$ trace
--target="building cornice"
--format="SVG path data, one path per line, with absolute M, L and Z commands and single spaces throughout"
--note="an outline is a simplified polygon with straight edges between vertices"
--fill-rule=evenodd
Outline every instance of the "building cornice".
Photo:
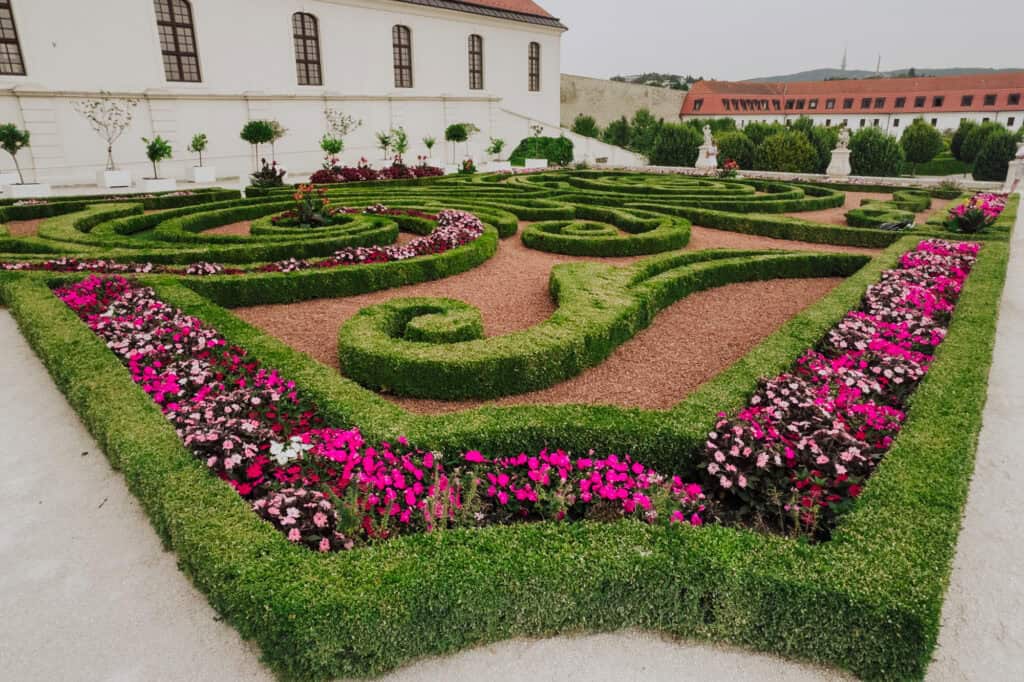
M 395 0 L 404 3 L 439 9 L 443 9 L 520 22 L 560 29 L 564 31 L 569 29 L 558 18 L 517 12 L 503 9 L 495 8 L 457 0 Z

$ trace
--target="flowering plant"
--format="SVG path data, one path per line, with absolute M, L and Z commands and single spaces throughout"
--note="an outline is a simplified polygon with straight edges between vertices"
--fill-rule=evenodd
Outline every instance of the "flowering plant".
M 283 179 L 286 174 L 286 170 L 278 165 L 276 160 L 269 162 L 264 157 L 261 161 L 261 168 L 250 176 L 253 187 L 271 187 L 283 185 Z
M 849 508 L 903 426 L 910 395 L 926 374 L 936 347 L 943 341 L 954 308 L 981 246 L 977 244 L 926 240 L 900 258 L 900 268 L 883 273 L 879 282 L 867 289 L 861 310 L 851 312 L 827 334 L 818 350 L 810 349 L 798 360 L 792 372 L 761 381 L 748 406 L 732 417 L 722 413 L 706 441 L 703 467 L 708 494 L 723 505 L 720 511 L 727 520 L 826 538 L 838 516 Z
M 993 224 L 1005 208 L 1006 204 L 1006 195 L 979 192 L 965 202 L 949 208 L 948 226 L 957 232 L 976 233 Z
M 474 174 L 478 171 L 472 159 L 466 158 L 462 163 L 459 172 L 461 174 Z
M 739 165 L 734 159 L 726 159 L 721 170 L 720 170 L 718 174 L 720 178 L 734 178 L 738 173 L 739 169 Z

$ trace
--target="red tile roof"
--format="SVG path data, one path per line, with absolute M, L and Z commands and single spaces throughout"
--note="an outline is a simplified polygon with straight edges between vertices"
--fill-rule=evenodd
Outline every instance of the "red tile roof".
M 524 14 L 546 17 L 553 17 L 547 11 L 531 0 L 461 0 L 467 4 L 483 6 Z
M 1004 73 L 939 77 L 817 81 L 810 82 L 768 83 L 701 81 L 694 83 L 682 106 L 681 115 L 716 116 L 726 114 L 760 113 L 764 114 L 891 113 L 924 114 L 934 112 L 995 111 L 1024 110 L 1024 70 Z M 748 109 L 725 108 L 724 100 L 748 101 Z M 986 98 L 995 95 L 995 104 L 985 104 Z M 795 106 L 798 100 L 804 100 L 804 108 L 798 110 Z M 786 109 L 787 100 L 795 100 L 793 108 Z M 833 109 L 826 109 L 828 100 L 835 100 Z M 852 107 L 843 106 L 848 99 L 853 99 Z M 897 99 L 905 99 L 902 106 L 897 106 Z M 921 106 L 916 105 L 922 96 L 925 103 Z M 816 108 L 811 109 L 811 101 L 816 102 Z M 862 106 L 869 99 L 868 107 Z

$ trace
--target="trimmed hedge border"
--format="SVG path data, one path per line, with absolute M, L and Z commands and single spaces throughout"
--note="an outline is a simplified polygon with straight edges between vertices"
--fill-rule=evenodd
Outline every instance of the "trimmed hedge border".
M 343 374 L 365 386 L 405 396 L 450 400 L 499 397 L 541 389 L 570 378 L 606 359 L 617 347 L 651 324 L 659 310 L 693 293 L 731 283 L 784 278 L 850 276 L 867 262 L 868 257 L 848 254 L 805 254 L 758 252 L 708 251 L 647 259 L 625 269 L 584 262 L 557 266 L 552 270 L 550 287 L 559 307 L 549 319 L 524 331 L 484 339 L 478 311 L 462 303 L 445 299 L 400 298 L 363 309 L 341 327 L 337 349 Z M 407 334 L 409 327 L 417 328 L 429 324 L 434 335 L 454 339 L 426 342 L 422 333 Z M 466 320 L 472 320 L 477 335 L 467 338 Z
M 947 338 L 913 400 L 913 410 L 896 444 L 830 542 L 818 546 L 727 528 L 664 528 L 634 523 L 512 526 L 411 536 L 355 552 L 321 556 L 292 546 L 186 452 L 169 424 L 102 343 L 36 278 L 4 282 L 2 292 L 23 332 L 137 497 L 187 574 L 243 636 L 260 642 L 266 662 L 285 678 L 310 679 L 377 674 L 415 658 L 513 637 L 640 627 L 692 638 L 724 641 L 772 653 L 846 667 L 868 680 L 922 679 L 934 642 L 979 431 L 998 303 L 1008 254 L 1006 244 L 988 243 L 969 278 Z M 242 322 L 166 278 L 156 284 L 161 297 L 212 324 L 228 338 L 296 381 L 328 414 L 342 410 L 366 425 L 369 439 L 399 428 L 428 448 L 444 441 L 449 418 L 413 418 Z M 755 378 L 794 360 L 793 349 L 820 335 L 900 251 L 892 248 L 713 381 L 661 418 L 697 435 L 715 415 L 750 394 Z M 522 421 L 505 427 L 535 440 L 545 428 Z M 508 414 L 509 409 L 476 411 L 458 416 L 468 426 L 488 414 Z M 537 408 L 516 408 L 528 418 Z

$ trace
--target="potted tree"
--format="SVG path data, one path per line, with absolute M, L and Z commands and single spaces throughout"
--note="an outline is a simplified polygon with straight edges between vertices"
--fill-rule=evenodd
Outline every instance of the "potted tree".
M 134 109 L 138 104 L 138 100 L 130 98 L 113 98 L 101 92 L 101 97 L 97 99 L 76 101 L 72 107 L 86 119 L 97 134 L 107 143 L 107 163 L 105 169 L 97 172 L 96 180 L 98 186 L 105 188 L 128 187 L 132 184 L 130 172 L 118 170 L 112 154 L 113 145 L 131 125 Z
M 191 181 L 194 183 L 211 183 L 216 182 L 216 169 L 212 166 L 204 166 L 203 161 L 203 152 L 208 148 L 208 139 L 206 133 L 198 133 L 193 136 L 187 151 L 198 155 L 199 165 L 191 167 Z
M 428 135 L 423 138 L 422 141 L 428 152 L 428 157 L 432 159 L 432 150 L 436 143 L 436 138 Z
M 340 110 L 325 106 L 324 115 L 327 123 L 328 133 L 325 138 L 329 137 L 338 140 L 341 146 L 336 155 L 340 156 L 341 152 L 344 148 L 344 138 L 362 125 L 362 120 L 347 114 Z M 325 153 L 330 154 L 328 150 L 325 149 Z
M 276 143 L 286 135 L 288 131 L 279 121 L 275 120 L 268 121 L 271 132 L 271 136 L 269 141 L 272 151 L 271 157 L 272 161 L 276 162 Z
M 12 178 L 5 178 L 3 185 L 5 196 L 13 198 L 29 198 L 50 196 L 51 190 L 49 184 L 31 183 L 25 183 L 24 179 L 17 157 L 17 153 L 30 145 L 30 134 L 28 130 L 19 129 L 16 125 L 8 123 L 0 126 L 0 147 L 11 155 L 17 171 Z
M 512 170 L 511 162 L 501 160 L 500 156 L 505 146 L 505 141 L 500 138 L 494 138 L 492 137 L 486 152 L 493 157 L 490 166 L 490 170 L 495 172 Z
M 250 120 L 243 127 L 240 133 L 240 137 L 254 147 L 254 167 L 259 169 L 259 145 L 269 143 L 274 139 L 275 132 L 271 122 L 264 120 Z
M 160 178 L 158 172 L 158 162 L 171 158 L 173 153 L 171 146 L 167 140 L 158 135 L 152 139 L 142 138 L 146 146 L 146 154 L 153 167 L 153 178 L 142 178 L 142 191 L 147 192 L 167 192 L 176 190 L 176 181 L 172 178 Z
M 377 141 L 377 147 L 382 150 L 384 160 L 386 161 L 390 160 L 389 152 L 393 144 L 393 138 L 392 133 L 394 132 L 390 130 L 388 131 L 380 131 L 375 133 Z

